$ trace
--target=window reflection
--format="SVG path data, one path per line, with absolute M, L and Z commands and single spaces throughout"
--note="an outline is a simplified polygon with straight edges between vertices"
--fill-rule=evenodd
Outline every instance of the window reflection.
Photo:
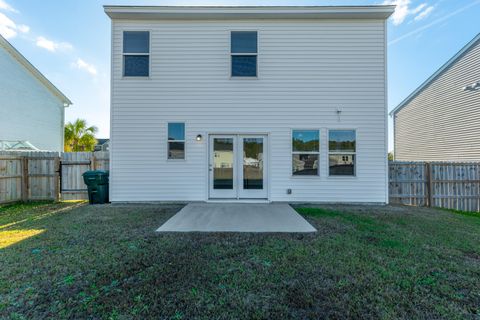
M 233 138 L 214 138 L 213 141 L 214 146 L 213 147 L 213 189 L 233 189 L 233 167 L 234 163 L 233 142 Z
M 243 138 L 243 148 L 244 152 L 243 159 L 243 189 L 263 189 L 263 138 Z

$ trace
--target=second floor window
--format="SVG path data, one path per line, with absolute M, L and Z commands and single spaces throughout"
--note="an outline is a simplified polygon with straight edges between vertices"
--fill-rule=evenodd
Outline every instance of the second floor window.
M 123 77 L 149 77 L 150 61 L 150 35 L 148 31 L 123 31 Z
M 257 31 L 231 31 L 231 77 L 257 77 L 257 56 L 258 52 L 257 45 Z

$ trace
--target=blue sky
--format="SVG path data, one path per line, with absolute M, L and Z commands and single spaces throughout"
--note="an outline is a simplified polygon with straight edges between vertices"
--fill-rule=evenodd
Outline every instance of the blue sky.
M 388 33 L 389 43 L 389 110 L 392 109 L 467 43 L 480 32 L 480 0 L 366 0 L 362 1 L 320 0 L 280 0 L 276 1 L 232 0 L 201 1 L 175 0 L 166 1 L 90 0 L 0 0 L 0 33 L 8 39 L 16 48 L 74 102 L 73 106 L 67 109 L 65 120 L 69 121 L 81 117 L 99 128 L 98 138 L 109 137 L 109 103 L 110 21 L 103 11 L 102 4 L 177 5 L 340 5 L 397 4 L 397 11 L 390 20 Z M 392 138 L 390 133 L 390 147 Z

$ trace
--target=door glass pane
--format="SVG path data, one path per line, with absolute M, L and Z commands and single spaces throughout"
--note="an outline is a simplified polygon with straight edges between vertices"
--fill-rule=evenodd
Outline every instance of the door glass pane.
M 214 138 L 213 141 L 213 189 L 233 189 L 233 167 L 234 163 L 233 138 Z
M 263 159 L 263 138 L 243 138 L 243 189 L 263 189 Z

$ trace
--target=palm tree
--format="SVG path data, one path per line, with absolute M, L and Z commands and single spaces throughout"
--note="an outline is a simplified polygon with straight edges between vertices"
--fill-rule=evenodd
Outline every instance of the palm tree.
M 94 126 L 87 127 L 87 121 L 82 119 L 77 119 L 72 123 L 70 122 L 65 125 L 65 137 L 64 148 L 66 152 L 74 152 L 89 151 L 93 151 L 97 141 L 95 137 L 95 133 L 99 130 Z

